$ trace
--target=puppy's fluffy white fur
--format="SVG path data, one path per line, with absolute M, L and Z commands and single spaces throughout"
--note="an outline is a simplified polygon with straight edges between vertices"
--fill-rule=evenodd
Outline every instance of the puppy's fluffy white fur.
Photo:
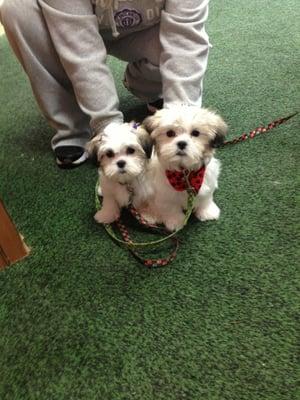
M 99 164 L 99 177 L 103 199 L 102 208 L 94 216 L 95 220 L 100 223 L 111 223 L 119 218 L 121 207 L 127 207 L 131 201 L 135 207 L 142 208 L 143 203 L 147 198 L 151 197 L 150 188 L 146 183 L 146 173 L 148 161 L 144 148 L 145 146 L 149 145 L 149 134 L 142 126 L 134 127 L 134 122 L 130 123 L 125 123 L 121 125 L 113 124 L 107 127 L 104 132 L 93 138 L 89 143 L 87 148 L 90 153 L 96 151 Z
M 183 224 L 185 216 L 183 211 L 187 206 L 187 192 L 178 192 L 170 185 L 165 174 L 165 170 L 198 170 L 205 164 L 206 170 L 203 183 L 197 195 L 194 211 L 197 218 L 202 221 L 218 219 L 221 211 L 213 199 L 213 194 L 218 185 L 218 178 L 220 170 L 220 162 L 214 158 L 214 149 L 222 142 L 227 130 L 227 125 L 219 115 L 207 109 L 191 106 L 175 106 L 168 109 L 162 109 L 153 116 L 146 118 L 144 124 L 154 141 L 155 152 L 150 163 L 150 174 L 148 178 L 152 182 L 154 195 L 148 202 L 148 208 L 141 211 L 146 219 L 152 223 L 163 223 L 169 231 L 179 229 Z

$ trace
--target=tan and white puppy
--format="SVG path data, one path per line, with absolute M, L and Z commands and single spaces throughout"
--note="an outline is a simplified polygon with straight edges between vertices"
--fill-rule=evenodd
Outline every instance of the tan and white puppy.
M 93 216 L 98 223 L 111 223 L 118 219 L 120 215 L 121 208 L 126 207 L 131 203 L 136 207 L 141 208 L 141 204 L 153 194 L 150 193 L 151 187 L 146 184 L 146 174 L 148 161 L 145 149 L 149 144 L 150 140 L 149 135 L 144 128 L 133 123 L 115 124 L 109 125 L 103 132 L 92 139 L 88 144 L 87 148 L 90 153 L 96 152 L 99 165 L 99 177 L 103 199 L 102 208 Z
M 178 191 L 171 185 L 167 175 L 176 171 L 193 172 L 193 174 L 205 167 L 204 179 L 196 198 L 194 212 L 197 218 L 202 221 L 218 219 L 221 211 L 214 201 L 213 196 L 215 190 L 218 186 L 218 178 L 220 170 L 220 162 L 214 158 L 215 149 L 223 140 L 227 131 L 227 125 L 220 116 L 210 110 L 193 106 L 174 106 L 174 107 L 157 111 L 154 116 L 146 118 L 144 124 L 154 141 L 155 152 L 152 157 L 150 165 L 151 179 L 154 186 L 154 196 L 148 205 L 148 209 L 144 216 L 149 222 L 163 223 L 169 231 L 175 231 L 184 224 L 184 210 L 187 206 L 187 190 Z

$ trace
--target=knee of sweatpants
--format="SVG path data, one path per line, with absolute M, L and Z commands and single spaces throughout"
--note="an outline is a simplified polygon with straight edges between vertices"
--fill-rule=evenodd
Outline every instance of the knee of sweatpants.
M 23 31 L 27 26 L 29 27 L 33 25 L 30 16 L 37 7 L 38 7 L 37 0 L 32 0 L 28 1 L 24 0 L 4 0 L 0 6 L 0 20 L 5 29 L 11 32 L 15 30 L 19 26 L 21 26 Z

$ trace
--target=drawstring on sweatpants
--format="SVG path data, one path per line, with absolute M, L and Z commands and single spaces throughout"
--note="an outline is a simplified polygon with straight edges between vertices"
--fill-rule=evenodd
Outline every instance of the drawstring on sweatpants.
M 117 10 L 119 6 L 119 3 L 123 1 L 129 1 L 127 0 L 101 0 L 95 3 L 98 4 L 100 3 L 101 5 L 108 13 L 110 25 L 112 32 L 113 37 L 117 38 L 120 34 L 118 31 L 114 16 L 114 10 Z M 128 0 L 131 1 L 133 0 Z

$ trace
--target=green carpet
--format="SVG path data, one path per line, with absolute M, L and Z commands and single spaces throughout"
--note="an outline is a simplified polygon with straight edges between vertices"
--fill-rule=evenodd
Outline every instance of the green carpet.
M 30 257 L 0 273 L 0 400 L 80 400 L 232 400 L 291 400 L 296 398 L 296 352 L 299 275 L 297 271 L 299 219 L 297 208 L 297 157 L 299 153 L 299 116 L 268 134 L 252 141 L 219 150 L 218 154 L 223 166 L 216 200 L 223 212 L 219 221 L 206 223 L 191 222 L 184 232 L 178 257 L 172 265 L 164 269 L 150 271 L 141 266 L 125 251 L 115 245 L 93 221 L 96 168 L 88 164 L 72 171 L 62 171 L 55 167 L 50 148 L 50 139 L 53 133 L 37 110 L 26 78 L 2 35 L 0 44 L 0 195 L 32 251 Z M 212 1 L 208 29 L 213 46 L 205 82 L 205 105 L 218 109 L 230 125 L 230 137 L 299 109 L 300 78 L 299 73 L 299 0 Z M 114 60 L 111 64 L 116 78 L 122 107 L 128 118 L 142 115 L 145 107 L 122 88 L 121 80 L 124 65 Z

